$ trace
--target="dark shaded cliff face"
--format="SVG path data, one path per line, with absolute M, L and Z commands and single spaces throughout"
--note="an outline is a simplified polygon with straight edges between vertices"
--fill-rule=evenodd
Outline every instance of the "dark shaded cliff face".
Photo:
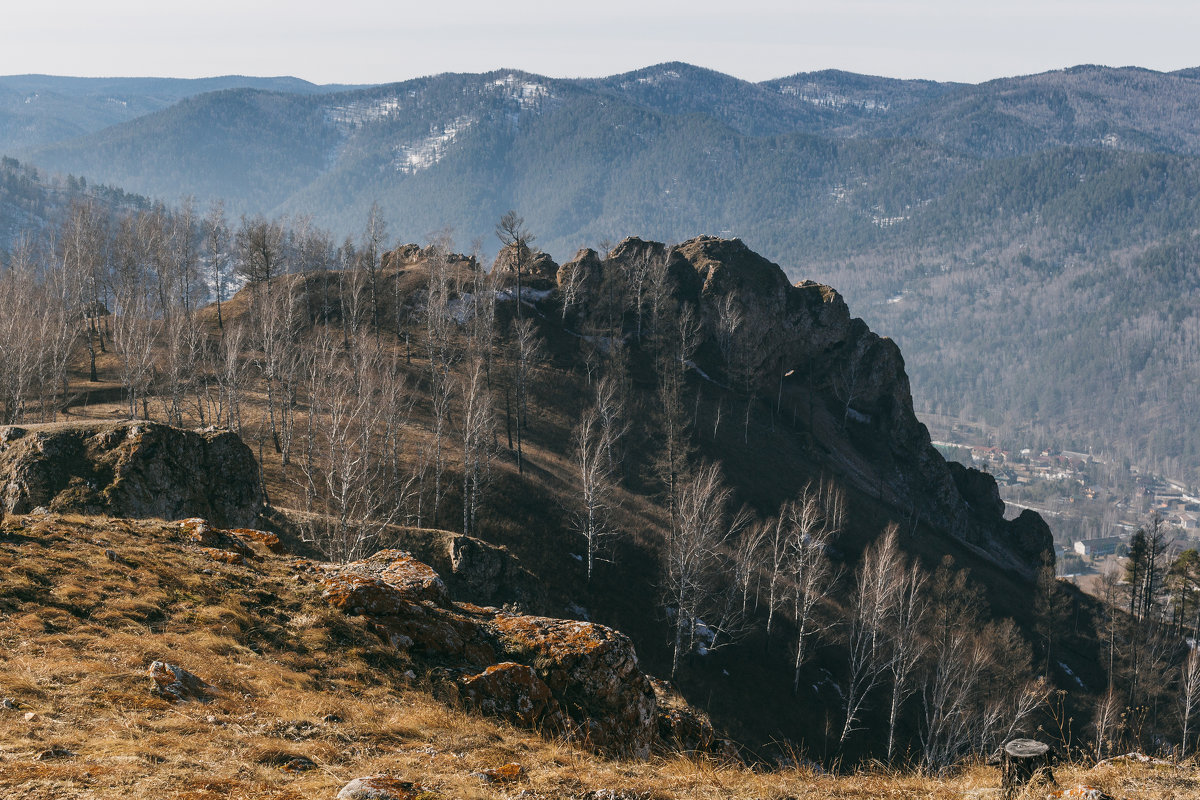
M 152 422 L 134 421 L 118 423 L 85 423 L 0 427 L 0 506 L 10 513 L 26 513 L 40 506 L 52 511 L 107 515 L 117 517 L 175 519 L 200 515 L 226 527 L 252 526 L 264 504 L 259 469 L 251 451 L 235 433 L 215 430 L 187 431 Z
M 807 281 L 792 285 L 780 267 L 750 250 L 742 241 L 701 236 L 670 248 L 637 239 L 623 240 L 602 262 L 590 251 L 583 251 L 563 269 L 584 268 L 590 276 L 607 267 L 626 268 L 628 260 L 647 256 L 667 258 L 682 300 L 696 305 L 703 338 L 695 361 L 707 376 L 721 376 L 731 386 L 769 398 L 803 384 L 833 423 L 817 436 L 831 463 L 842 466 L 843 476 L 897 511 L 898 518 L 918 521 L 955 538 L 1001 567 L 1031 579 L 1053 542 L 1048 526 L 1032 511 L 1010 522 L 1003 519 L 1004 506 L 992 476 L 947 463 L 933 447 L 926 427 L 916 418 L 903 358 L 895 342 L 872 332 L 862 320 L 852 317 L 841 295 L 830 287 Z M 728 334 L 730 314 L 741 322 Z

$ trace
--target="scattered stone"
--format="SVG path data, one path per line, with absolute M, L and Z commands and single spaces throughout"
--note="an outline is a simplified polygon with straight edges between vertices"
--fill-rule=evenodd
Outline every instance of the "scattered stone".
M 325 715 L 322 719 L 322 722 L 326 724 L 336 724 L 344 722 L 344 720 L 340 715 L 333 713 Z
M 111 549 L 106 549 L 104 552 L 106 559 L 113 562 L 117 562 L 119 560 L 117 555 L 115 551 Z
M 686 700 L 670 682 L 651 677 L 650 681 L 655 693 L 657 707 L 656 716 L 658 736 L 661 743 L 672 750 L 688 753 L 705 754 L 722 758 L 728 761 L 741 761 L 737 745 L 727 738 L 719 736 L 708 716 L 702 711 L 688 704 Z
M 28 712 L 24 714 L 24 720 L 27 722 L 33 722 L 39 719 L 38 715 L 34 712 Z
M 1131 753 L 1115 756 L 1099 761 L 1092 769 L 1097 769 L 1108 765 L 1142 764 L 1158 767 L 1174 767 L 1172 763 L 1163 759 L 1155 758 L 1139 752 L 1131 752 Z
M 440 796 L 419 784 L 382 775 L 356 778 L 344 786 L 337 794 L 337 800 L 431 800 Z
M 246 565 L 246 557 L 241 553 L 210 547 L 199 547 L 199 551 L 210 558 L 217 561 L 233 565 Z
M 74 757 L 76 754 L 72 751 L 57 745 L 41 752 L 36 756 L 36 760 L 41 761 L 46 761 Z
M 277 535 L 264 531 L 246 528 L 236 528 L 227 532 L 250 545 L 259 544 L 273 554 L 282 554 L 284 550 L 281 540 Z
M 154 661 L 147 670 L 152 680 L 151 694 L 161 697 L 169 702 L 181 702 L 194 701 L 207 702 L 215 689 L 197 676 L 181 667 L 162 661 Z
M 3 700 L 0 700 L 0 708 L 7 710 L 15 710 L 20 707 L 15 701 L 10 698 L 3 698 Z
M 476 774 L 483 780 L 490 783 L 511 783 L 516 782 L 526 777 L 526 773 L 522 765 L 518 763 L 512 762 L 495 768 L 491 768 L 482 770 Z
M 281 767 L 283 771 L 292 773 L 303 772 L 317 769 L 317 765 L 307 757 L 300 756 L 291 759 L 284 763 Z
M 1100 789 L 1095 787 L 1084 785 L 1078 785 L 1070 788 L 1062 789 L 1051 792 L 1046 795 L 1047 800 L 1116 800 L 1111 796 Z

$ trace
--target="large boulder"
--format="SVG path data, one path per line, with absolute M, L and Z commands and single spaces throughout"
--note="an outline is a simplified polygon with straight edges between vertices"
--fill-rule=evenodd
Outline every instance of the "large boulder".
M 441 672 L 458 677 L 446 682 L 454 697 L 478 709 L 550 733 L 564 729 L 601 751 L 645 758 L 656 736 L 655 695 L 647 676 L 640 671 L 632 643 L 622 633 L 598 624 L 516 614 L 449 600 L 439 576 L 432 569 L 400 551 L 384 551 L 367 559 L 328 569 L 322 581 L 324 600 L 349 614 L 368 617 L 370 626 L 395 647 L 410 652 Z
M 461 696 L 469 705 L 486 714 L 500 717 L 516 725 L 528 728 L 536 728 L 552 733 L 563 730 L 564 719 L 559 705 L 552 692 L 532 667 L 514 662 L 503 662 L 488 667 L 480 673 L 465 676 L 460 680 Z
M 597 748 L 643 758 L 648 755 L 655 736 L 655 695 L 648 677 L 640 671 L 633 645 L 627 637 L 618 631 L 593 623 L 501 613 L 487 626 L 498 638 L 501 651 L 513 660 L 529 664 L 550 689 L 573 722 L 581 727 L 584 738 Z
M 116 517 L 174 519 L 200 516 L 221 527 L 251 527 L 264 507 L 259 468 L 249 448 L 232 432 L 213 429 L 191 431 L 143 420 L 115 423 L 70 423 L 1 427 L 0 432 L 0 505 L 9 513 L 25 513 L 41 505 L 57 512 L 103 514 Z

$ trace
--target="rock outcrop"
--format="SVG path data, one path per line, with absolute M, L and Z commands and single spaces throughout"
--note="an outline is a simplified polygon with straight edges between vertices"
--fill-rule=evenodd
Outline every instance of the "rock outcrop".
M 21 514 L 42 506 L 56 512 L 104 514 L 115 517 L 177 519 L 184 517 L 203 517 L 222 527 L 252 527 L 264 504 L 258 466 L 249 448 L 232 432 L 209 429 L 192 432 L 153 422 L 134 421 L 115 423 L 70 423 L 2 427 L 0 431 L 0 503 L 7 512 Z
M 367 617 L 381 639 L 424 660 L 437 672 L 438 695 L 519 724 L 553 734 L 564 732 L 602 751 L 638 757 L 647 757 L 656 737 L 656 698 L 648 677 L 640 671 L 632 644 L 624 634 L 598 624 L 516 614 L 449 600 L 439 576 L 432 569 L 401 551 L 384 551 L 366 560 L 328 569 L 322 581 L 323 599 L 349 614 Z
M 792 285 L 780 267 L 752 251 L 742 241 L 700 236 L 671 248 L 634 238 L 624 240 L 602 261 L 586 250 L 562 269 L 585 269 L 590 276 L 614 268 L 629 274 L 638 260 L 655 259 L 671 273 L 678 299 L 695 306 L 701 327 L 701 340 L 695 359 L 705 373 L 740 391 L 785 396 L 792 386 L 804 386 L 820 399 L 824 415 L 833 422 L 827 448 L 847 479 L 856 482 L 862 490 L 952 536 L 1000 566 L 1031 579 L 1052 543 L 1048 528 L 1032 513 L 1010 523 L 1003 520 L 1003 505 L 990 475 L 957 475 L 931 444 L 928 431 L 915 415 L 903 359 L 896 343 L 873 333 L 861 319 L 852 318 L 844 300 L 833 288 L 807 281 Z
M 521 273 L 523 285 L 532 288 L 551 288 L 555 282 L 559 267 L 549 255 L 543 252 L 526 248 L 521 255 Z M 518 258 L 516 246 L 510 245 L 501 249 L 493 263 L 492 272 L 504 275 L 516 275 Z
M 474 256 L 445 252 L 432 245 L 424 248 L 414 243 L 409 243 L 398 246 L 394 249 L 383 254 L 381 258 L 381 268 L 387 270 L 424 264 L 434 257 L 444 257 L 451 265 L 458 266 L 474 271 L 478 269 L 478 263 Z

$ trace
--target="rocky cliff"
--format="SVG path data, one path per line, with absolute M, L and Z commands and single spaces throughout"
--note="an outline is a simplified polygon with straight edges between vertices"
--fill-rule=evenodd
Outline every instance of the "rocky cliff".
M 263 507 L 263 498 L 258 466 L 249 448 L 232 432 L 215 430 L 187 431 L 152 422 L 134 421 L 115 423 L 72 423 L 0 427 L 0 506 L 9 513 L 23 514 L 39 507 L 58 512 L 101 514 L 117 517 L 174 519 L 201 516 L 230 527 L 251 526 Z
M 740 392 L 783 397 L 795 391 L 818 406 L 825 425 L 810 420 L 808 434 L 827 461 L 840 468 L 843 477 L 908 518 L 948 533 L 996 564 L 1029 578 L 1053 546 L 1049 527 L 1033 512 L 1009 522 L 1003 519 L 1004 506 L 991 476 L 949 465 L 933 447 L 927 429 L 915 415 L 903 358 L 895 342 L 872 332 L 862 320 L 852 317 L 842 296 L 832 288 L 807 281 L 792 286 L 780 267 L 752 251 L 740 240 L 701 236 L 671 247 L 634 238 L 624 240 L 603 259 L 586 249 L 560 268 L 560 285 L 578 270 L 585 285 L 600 283 L 605 270 L 632 271 L 637 260 L 664 259 L 682 301 L 695 305 L 701 325 L 701 343 L 695 358 L 704 375 L 717 377 Z

